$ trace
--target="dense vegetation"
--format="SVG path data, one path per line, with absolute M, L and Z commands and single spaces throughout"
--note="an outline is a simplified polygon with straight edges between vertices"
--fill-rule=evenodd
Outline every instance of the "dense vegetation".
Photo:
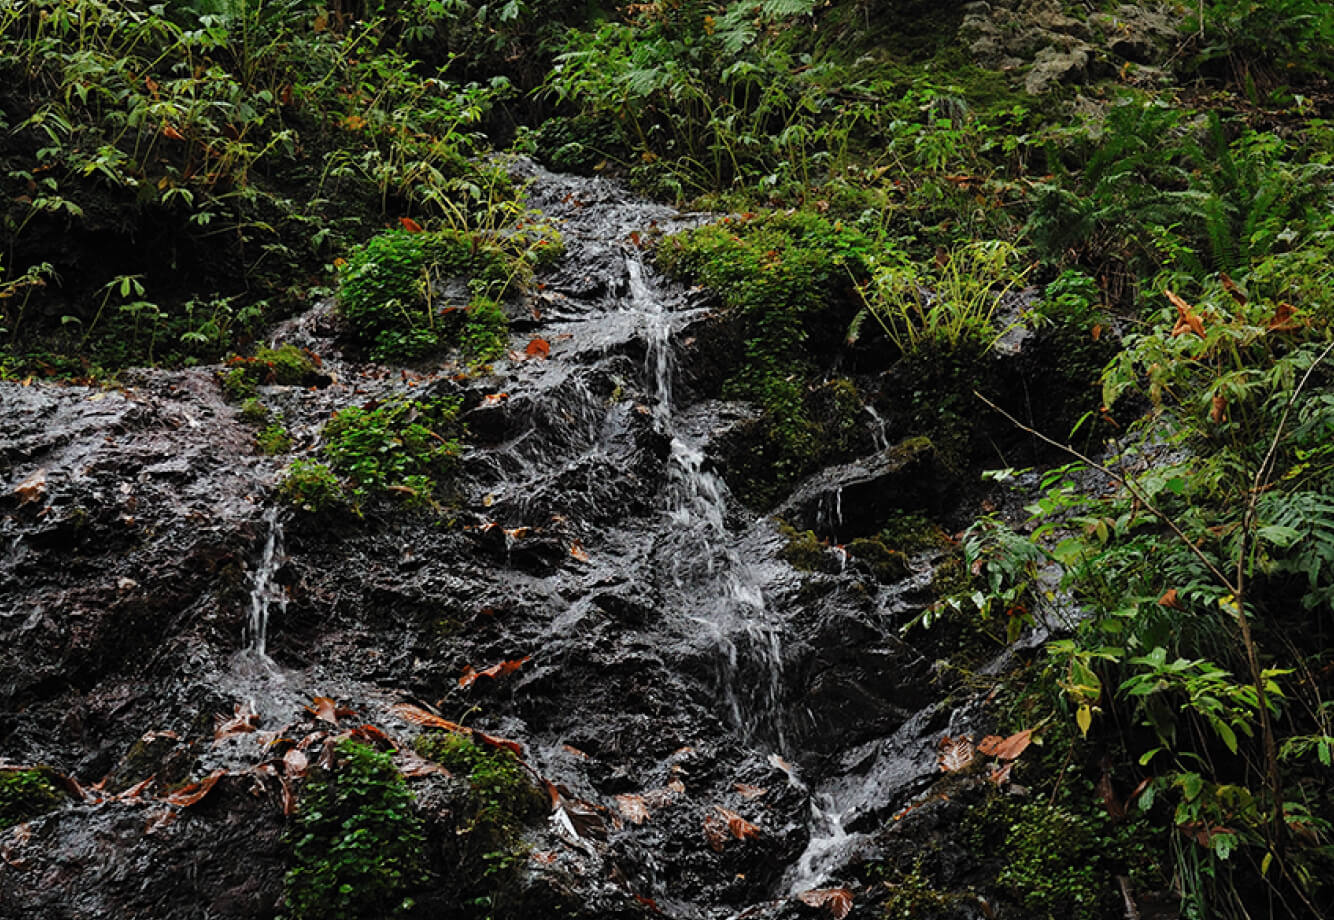
M 532 2 L 245 0 L 0 0 L 0 166 L 6 175 L 0 264 L 0 376 L 114 377 L 125 366 L 208 364 L 241 352 L 222 374 L 242 400 L 259 384 L 311 374 L 308 355 L 253 347 L 271 323 L 336 287 L 344 340 L 369 358 L 400 363 L 455 349 L 471 368 L 504 356 L 507 324 L 500 304 L 560 250 L 558 236 L 532 225 L 515 182 L 484 152 L 503 141 L 560 169 L 614 171 L 646 193 L 734 214 L 660 244 L 660 262 L 713 290 L 745 340 L 723 390 L 760 407 L 753 458 L 738 469 L 746 499 L 768 508 L 801 475 L 853 451 L 853 417 L 870 403 L 962 470 L 990 464 L 983 428 L 1022 432 L 972 395 L 1005 405 L 990 354 L 1005 331 L 1020 324 L 1044 342 L 1078 425 L 1044 431 L 1042 494 L 1025 520 L 984 517 L 965 531 L 952 590 L 920 625 L 973 629 L 1011 639 L 1025 625 L 1060 627 L 1044 652 L 1004 678 L 1003 708 L 1014 730 L 1039 727 L 1046 754 L 1027 768 L 1032 804 L 990 803 L 972 830 L 980 849 L 1020 853 L 997 867 L 998 891 L 1034 916 L 1115 916 L 1122 908 L 1098 900 L 1118 874 L 1174 895 L 1186 917 L 1315 916 L 1332 900 L 1334 505 L 1334 243 L 1333 8 L 1313 0 L 1211 0 L 1163 8 L 1171 29 L 1136 46 L 1095 24 L 1126 13 L 1111 3 L 1052 3 L 1053 14 L 1086 26 L 1093 59 L 1031 95 L 1018 76 L 957 48 L 962 5 L 888 0 L 660 0 L 617 8 Z M 310 510 L 392 494 L 433 507 L 458 449 L 455 403 L 400 401 L 344 410 L 326 426 L 319 458 L 296 461 L 282 488 Z M 388 822 L 365 831 L 387 841 L 355 896 L 393 901 L 413 879 L 414 818 L 388 758 L 350 744 L 306 791 L 288 889 L 292 916 L 356 915 L 335 860 L 361 827 L 334 821 L 333 803 Z M 512 830 L 489 811 L 487 782 L 506 768 L 444 744 L 426 752 L 471 776 L 479 795 L 471 829 L 508 853 Z M 927 862 L 887 872 L 886 915 L 911 917 L 945 901 Z M 1038 295 L 1019 310 L 1007 296 L 1027 284 Z M 6 776 L 53 798 L 39 776 Z M 1037 66 L 1048 47 L 1006 66 Z M 281 428 L 264 443 L 284 451 Z

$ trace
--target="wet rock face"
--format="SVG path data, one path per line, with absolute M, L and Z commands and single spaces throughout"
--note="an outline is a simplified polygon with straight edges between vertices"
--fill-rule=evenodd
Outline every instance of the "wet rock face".
M 609 182 L 554 176 L 523 166 L 534 177 L 533 202 L 561 224 L 569 254 L 492 376 L 456 381 L 453 365 L 403 371 L 353 363 L 338 352 L 325 306 L 274 332 L 321 355 L 327 387 L 262 387 L 261 399 L 284 419 L 300 454 L 315 449 L 331 411 L 395 393 L 463 396 L 471 436 L 444 515 L 410 511 L 387 500 L 354 513 L 271 514 L 274 482 L 287 458 L 265 458 L 209 370 L 139 373 L 123 391 L 0 383 L 0 747 L 12 763 L 47 763 L 71 780 L 75 803 L 0 837 L 0 915 L 19 917 L 269 917 L 277 911 L 289 854 L 281 838 L 304 780 L 301 764 L 350 731 L 383 748 L 407 749 L 420 727 L 393 707 L 403 701 L 516 746 L 552 811 L 525 827 L 531 853 L 515 876 L 511 916 L 558 904 L 567 916 L 721 918 L 752 908 L 758 916 L 806 916 L 790 895 L 842 879 L 868 828 L 934 775 L 934 736 L 951 726 L 933 714 L 934 677 L 927 659 L 897 638 L 906 610 L 922 602 L 920 571 L 874 575 L 863 558 L 821 574 L 799 572 L 778 557 L 783 544 L 773 521 L 738 506 L 718 471 L 723 445 L 754 416 L 750 408 L 717 400 L 734 333 L 697 295 L 659 278 L 635 241 L 690 218 L 632 199 Z M 945 484 L 924 446 L 904 443 L 811 478 L 781 512 L 826 537 L 871 534 L 889 511 L 940 505 Z M 460 911 L 447 842 L 463 833 L 450 785 L 429 771 L 409 776 L 427 832 L 431 881 L 414 895 L 423 910 Z M 184 805 L 182 785 L 217 775 L 215 789 Z M 522 356 L 528 335 L 549 342 L 549 357 Z

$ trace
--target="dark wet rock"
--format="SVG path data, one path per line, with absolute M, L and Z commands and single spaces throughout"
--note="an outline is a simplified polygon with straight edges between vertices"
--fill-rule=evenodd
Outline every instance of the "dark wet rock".
M 108 917 L 137 917 L 188 920 L 199 917 L 254 918 L 272 917 L 279 900 L 285 853 L 281 840 L 283 824 L 273 785 L 247 775 L 223 777 L 208 798 L 196 807 L 181 809 L 158 802 L 130 801 L 65 809 L 31 822 L 22 835 L 12 834 L 5 843 L 8 858 L 0 872 L 0 915 L 13 920 L 103 920 Z
M 815 534 L 843 540 L 875 533 L 892 512 L 939 508 L 944 500 L 943 492 L 954 478 L 936 461 L 933 446 L 926 438 L 914 438 L 866 458 L 822 470 L 803 482 L 777 510 L 776 515 L 800 530 L 812 530 Z
M 262 386 L 259 397 L 292 433 L 297 451 L 276 460 L 254 452 L 254 432 L 220 393 L 214 369 L 129 374 L 124 391 L 0 383 L 0 742 L 8 757 L 53 768 L 106 791 L 37 819 L 0 872 L 0 917 L 273 917 L 287 860 L 278 755 L 303 748 L 314 761 L 340 733 L 365 725 L 406 746 L 419 728 L 392 707 L 404 701 L 512 743 L 558 806 L 523 826 L 531 850 L 507 896 L 516 913 L 594 918 L 808 916 L 811 909 L 789 899 L 794 882 L 836 883 L 862 851 L 812 818 L 814 799 L 836 801 L 851 834 L 873 831 L 934 777 L 937 737 L 960 726 L 934 707 L 933 656 L 904 645 L 897 632 L 910 607 L 923 601 L 924 566 L 870 540 L 895 510 L 944 507 L 954 481 L 925 442 L 905 442 L 809 477 L 780 511 L 820 546 L 821 572 L 801 572 L 782 560 L 779 527 L 733 500 L 723 477 L 755 420 L 754 408 L 716 399 L 740 352 L 734 326 L 693 293 L 655 274 L 644 240 L 693 218 L 639 201 L 608 181 L 554 176 L 520 163 L 535 179 L 533 202 L 563 229 L 568 254 L 511 345 L 519 355 L 531 335 L 550 343 L 549 357 L 503 357 L 481 378 L 448 364 L 407 369 L 360 364 L 336 350 L 328 303 L 274 331 L 274 337 L 319 351 L 328 387 Z M 319 514 L 273 511 L 273 487 L 286 461 L 313 454 L 331 412 L 394 394 L 463 397 L 470 437 L 441 514 L 381 501 Z M 458 777 L 412 777 L 437 877 L 447 881 L 466 789 Z M 165 803 L 172 787 L 217 770 L 228 771 L 210 795 L 188 808 Z M 458 887 L 417 896 L 421 916 L 457 911 Z M 809 846 L 825 855 L 794 875 Z M 871 428 L 848 449 L 870 451 Z

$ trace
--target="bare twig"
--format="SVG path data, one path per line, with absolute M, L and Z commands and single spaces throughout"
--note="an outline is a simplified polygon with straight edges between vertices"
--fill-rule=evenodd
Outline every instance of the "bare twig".
M 1229 578 L 1194 544 L 1168 515 L 1153 505 L 1131 481 L 1104 465 L 1090 458 L 1067 444 L 1057 441 L 1025 424 L 975 390 L 974 395 L 982 402 L 1005 418 L 1016 427 L 1100 471 L 1126 490 L 1147 510 L 1167 526 L 1182 543 L 1210 572 L 1217 580 L 1235 596 L 1237 592 Z

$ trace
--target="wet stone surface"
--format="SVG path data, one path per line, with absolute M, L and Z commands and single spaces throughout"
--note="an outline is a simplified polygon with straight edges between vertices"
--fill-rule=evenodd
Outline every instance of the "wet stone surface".
M 721 376 L 710 360 L 730 333 L 695 294 L 656 275 L 638 242 L 692 218 L 633 199 L 608 181 L 554 176 L 526 165 L 533 204 L 561 223 L 568 251 L 515 335 L 513 359 L 497 361 L 490 376 L 458 380 L 451 365 L 404 370 L 356 364 L 339 354 L 327 303 L 272 334 L 320 353 L 326 387 L 264 387 L 261 398 L 285 419 L 298 454 L 312 450 L 331 411 L 396 392 L 462 395 L 472 436 L 456 482 L 457 504 L 442 516 L 371 503 L 362 514 L 270 515 L 283 458 L 264 457 L 210 369 L 136 372 L 121 391 L 0 382 L 0 750 L 8 764 L 49 764 L 77 784 L 77 802 L 0 834 L 0 916 L 20 918 L 274 916 L 282 892 L 284 801 L 301 790 L 272 745 L 368 724 L 406 745 L 418 731 L 391 708 L 406 700 L 519 744 L 525 761 L 552 785 L 553 814 L 526 831 L 534 855 L 519 883 L 535 903 L 560 904 L 569 916 L 715 918 L 808 916 L 790 895 L 839 882 L 876 821 L 925 788 L 935 773 L 934 740 L 959 726 L 935 710 L 933 671 L 896 633 L 921 573 L 883 587 L 856 566 L 820 576 L 797 571 L 777 556 L 784 545 L 772 518 L 740 509 L 717 472 L 719 439 L 752 411 L 717 399 Z M 831 494 L 859 491 L 857 531 L 873 530 L 871 496 L 893 484 L 900 495 L 936 487 L 908 453 L 890 464 L 883 453 L 811 480 L 787 511 L 817 529 Z M 432 777 L 410 778 L 434 834 L 449 817 Z M 169 802 L 182 783 L 219 771 L 223 779 L 198 803 Z M 329 697 L 350 712 L 334 727 L 310 715 L 314 697 Z M 513 672 L 461 682 L 462 674 L 521 659 Z M 529 335 L 551 343 L 547 359 L 521 357 Z M 886 508 L 925 507 L 931 500 L 894 498 Z M 446 904 L 444 890 L 421 892 L 420 904 Z

